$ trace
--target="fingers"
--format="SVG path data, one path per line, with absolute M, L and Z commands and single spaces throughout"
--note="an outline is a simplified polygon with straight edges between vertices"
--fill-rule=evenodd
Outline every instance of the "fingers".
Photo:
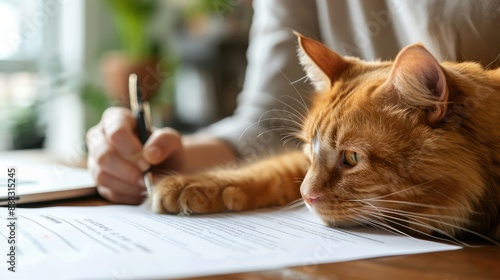
M 148 164 L 139 164 L 136 162 L 131 162 L 124 159 L 116 149 L 108 142 L 108 138 L 104 134 L 101 123 L 105 121 L 103 116 L 103 121 L 98 125 L 90 129 L 87 135 L 87 143 L 89 151 L 88 162 L 88 167 L 95 179 L 103 172 L 116 177 L 130 184 L 139 184 L 139 180 L 142 176 L 142 170 L 148 169 Z
M 143 199 L 143 194 L 145 190 L 145 186 L 142 175 L 132 180 L 122 180 L 123 176 L 121 177 L 111 174 L 105 169 L 100 166 L 92 159 L 88 163 L 89 170 L 96 181 L 98 192 L 105 198 L 115 203 L 140 204 Z
M 97 189 L 98 193 L 103 197 L 112 202 L 116 203 L 127 204 L 136 205 L 142 203 L 144 199 L 142 195 L 142 194 L 138 196 L 131 196 L 114 192 L 110 189 L 106 187 L 100 186 Z
M 182 167 L 183 149 L 180 134 L 175 130 L 166 128 L 155 130 L 143 148 L 135 133 L 136 122 L 129 110 L 122 108 L 110 108 L 105 111 L 99 124 L 89 130 L 87 134 L 87 141 L 89 153 L 88 160 L 88 168 L 97 183 L 99 193 L 105 198 L 116 203 L 138 204 L 142 202 L 145 188 L 143 172 L 152 165 L 156 165 L 157 170 L 174 169 L 178 170 Z
M 130 184 L 104 172 L 100 172 L 96 178 L 96 182 L 99 186 L 103 186 L 118 195 L 133 196 L 140 197 L 145 190 L 145 187 L 140 186 L 136 184 Z
M 144 185 L 143 178 L 143 174 L 141 170 L 135 165 L 129 162 L 124 160 L 117 154 L 107 150 L 99 154 L 96 154 L 95 158 L 99 171 L 120 179 L 121 180 L 130 184 L 140 185 Z
M 108 200 L 118 203 L 136 204 L 142 202 L 142 194 L 145 189 L 143 180 L 142 171 L 150 167 L 144 160 L 140 161 L 142 148 L 140 143 L 134 133 L 135 127 L 135 123 L 134 119 L 128 110 L 121 108 L 110 108 L 105 111 L 99 124 L 89 130 L 87 134 L 87 143 L 89 152 L 88 159 L 88 168 L 97 183 L 99 193 Z
M 142 150 L 142 146 L 138 138 L 135 133 L 136 122 L 134 117 L 128 109 L 113 107 L 105 111 L 100 125 L 105 136 L 107 143 L 123 158 L 130 161 L 135 161 L 139 159 Z
M 153 132 L 144 147 L 143 154 L 144 159 L 151 164 L 156 165 L 161 163 L 167 160 L 174 165 L 178 165 L 182 164 L 182 156 L 183 148 L 182 144 L 181 135 L 176 131 L 172 129 L 168 128 L 161 128 L 163 129 L 158 129 Z M 179 169 L 181 166 L 170 166 L 174 169 Z

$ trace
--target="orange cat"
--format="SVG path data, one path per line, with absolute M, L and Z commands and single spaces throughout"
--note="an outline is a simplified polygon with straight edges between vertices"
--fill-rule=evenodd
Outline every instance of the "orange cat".
M 293 152 L 235 169 L 220 169 L 194 175 L 177 175 L 164 178 L 157 185 L 150 202 L 153 210 L 159 213 L 205 213 L 229 210 L 238 211 L 273 205 L 284 205 L 302 197 L 310 209 L 321 217 L 328 225 L 344 227 L 366 224 L 390 230 L 445 235 L 452 237 L 472 232 L 500 239 L 500 69 L 486 71 L 477 63 L 439 63 L 421 44 L 411 45 L 401 51 L 394 62 L 367 62 L 351 57 L 341 57 L 317 41 L 298 35 L 300 45 L 299 56 L 308 76 L 318 92 L 299 138 L 305 142 L 303 152 Z

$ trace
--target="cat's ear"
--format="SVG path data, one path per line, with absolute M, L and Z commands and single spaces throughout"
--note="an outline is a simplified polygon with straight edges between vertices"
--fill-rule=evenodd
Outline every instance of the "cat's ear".
M 429 108 L 428 117 L 429 123 L 434 124 L 440 121 L 445 117 L 449 95 L 445 72 L 439 63 L 427 49 L 420 44 L 414 44 L 403 49 L 398 55 L 394 63 L 388 82 L 391 86 L 395 88 L 401 99 L 413 106 Z
M 331 50 L 323 44 L 317 41 L 302 35 L 296 32 L 294 32 L 298 39 L 299 46 L 298 53 L 300 61 L 308 77 L 312 82 L 316 90 L 320 92 L 331 88 L 335 81 L 341 76 L 342 72 L 346 69 L 349 64 L 343 57 Z

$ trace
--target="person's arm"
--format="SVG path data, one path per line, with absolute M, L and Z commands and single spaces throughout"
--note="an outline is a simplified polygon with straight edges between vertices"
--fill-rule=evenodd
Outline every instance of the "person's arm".
M 100 195 L 109 200 L 116 203 L 135 204 L 141 203 L 144 199 L 143 194 L 145 187 L 143 176 L 143 172 L 153 165 L 155 174 L 161 176 L 171 172 L 190 173 L 200 171 L 214 166 L 226 164 L 235 160 L 237 156 L 230 147 L 221 140 L 207 135 L 182 136 L 176 131 L 170 128 L 155 129 L 143 148 L 135 133 L 135 120 L 131 113 L 128 109 L 112 107 L 106 110 L 98 124 L 89 130 L 87 134 L 88 158 L 88 168 L 98 185 L 97 189 Z
M 154 166 L 160 175 L 169 171 L 174 171 L 180 173 L 193 173 L 217 166 L 221 166 L 230 163 L 235 162 L 238 158 L 233 149 L 224 141 L 207 134 L 198 134 L 182 136 L 174 130 L 169 128 L 162 128 L 154 131 L 150 139 L 146 144 L 143 151 L 143 156 L 146 161 Z
M 313 38 L 320 39 L 318 24 L 316 1 L 290 0 L 253 0 L 254 14 L 250 35 L 250 43 L 247 53 L 248 63 L 244 85 L 243 89 L 238 98 L 238 107 L 233 115 L 208 127 L 204 131 L 227 142 L 237 153 L 241 158 L 249 158 L 255 156 L 269 155 L 283 146 L 283 140 L 290 132 L 298 131 L 301 121 L 307 113 L 308 99 L 311 90 L 296 55 L 297 43 L 293 30 Z
M 193 135 L 191 136 L 185 136 L 183 141 L 184 147 L 184 161 L 182 172 L 191 173 L 197 172 L 202 170 L 235 162 L 239 159 L 234 151 L 225 141 L 208 135 Z
M 87 132 L 87 142 L 89 150 L 88 167 L 97 183 L 99 194 L 111 201 L 117 203 L 137 204 L 142 202 L 145 188 L 142 173 L 152 165 L 157 167 L 158 174 L 168 174 L 172 172 L 194 172 L 231 162 L 238 158 L 265 154 L 274 147 L 281 146 L 282 133 L 294 129 L 298 130 L 298 124 L 303 115 L 307 113 L 307 99 L 302 96 L 308 94 L 310 90 L 305 82 L 290 83 L 305 77 L 304 73 L 296 58 L 296 39 L 291 30 L 296 30 L 312 37 L 319 38 L 316 14 L 316 6 L 314 1 L 292 0 L 254 0 L 254 16 L 248 53 L 248 64 L 244 89 L 239 98 L 239 104 L 234 116 L 223 120 L 192 136 L 181 136 L 177 131 L 167 128 L 155 130 L 143 148 L 135 135 L 135 120 L 128 110 L 121 108 L 112 108 L 107 110 L 100 123 Z

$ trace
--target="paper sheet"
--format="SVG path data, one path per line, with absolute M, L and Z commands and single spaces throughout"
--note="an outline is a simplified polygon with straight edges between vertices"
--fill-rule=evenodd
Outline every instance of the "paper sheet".
M 176 278 L 275 269 L 284 267 L 343 261 L 374 257 L 458 249 L 459 247 L 393 235 L 382 231 L 366 230 L 346 231 L 326 227 L 315 216 L 304 209 L 294 210 L 274 210 L 270 209 L 244 213 L 229 213 L 195 216 L 158 215 L 139 207 L 129 206 L 101 206 L 97 207 L 61 207 L 30 209 L 17 209 L 18 223 L 16 236 L 17 240 L 17 264 L 15 273 L 8 271 L 6 261 L 0 265 L 0 279 L 39 279 L 45 276 L 51 279 L 166 278 Z M 5 257 L 9 248 L 7 243 L 8 227 L 0 226 L 1 251 Z M 0 208 L 0 218 L 7 223 L 7 208 Z

